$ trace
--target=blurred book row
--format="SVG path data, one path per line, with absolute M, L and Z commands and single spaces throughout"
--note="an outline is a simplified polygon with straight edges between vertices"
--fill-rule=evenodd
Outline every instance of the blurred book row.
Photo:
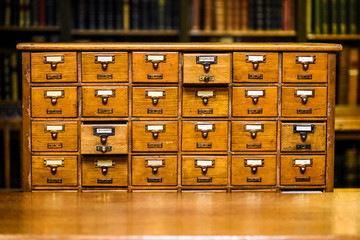
M 19 53 L 15 51 L 4 51 L 0 52 L 0 100 L 16 101 L 21 99 L 21 57 Z
M 73 24 L 75 29 L 106 30 L 118 29 L 127 30 L 175 30 L 179 29 L 180 22 L 179 15 L 179 5 L 180 1 L 176 0 L 81 0 L 77 1 L 73 1 L 73 10 L 74 20 Z
M 335 166 L 335 183 L 334 183 L 336 187 L 341 187 L 360 188 L 360 141 L 337 141 L 335 145 L 336 145 Z
M 208 31 L 213 30 L 223 31 L 244 30 L 294 30 L 294 19 L 295 15 L 294 10 L 294 0 L 192 0 L 191 11 L 191 31 L 204 30 Z
M 0 26 L 6 26 L 4 27 L 14 26 L 23 27 L 38 26 L 42 27 L 47 26 L 59 26 L 61 19 L 61 13 L 60 8 L 61 0 L 0 0 Z

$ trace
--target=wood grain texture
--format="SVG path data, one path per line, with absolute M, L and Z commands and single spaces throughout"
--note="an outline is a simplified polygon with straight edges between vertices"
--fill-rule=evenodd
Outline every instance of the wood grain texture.
M 325 167 L 326 157 L 323 155 L 281 155 L 281 185 L 325 185 Z M 312 159 L 312 166 L 307 166 L 303 174 L 298 166 L 293 166 L 294 159 Z M 296 181 L 296 177 L 310 177 L 310 182 L 300 182 Z
M 82 52 L 82 82 L 128 82 L 128 52 Z M 106 57 L 110 57 L 114 56 L 114 63 L 108 63 L 106 69 L 103 69 L 101 63 L 95 63 L 95 56 Z M 100 74 L 111 74 L 111 79 L 99 79 L 98 76 Z
M 86 154 L 98 154 L 102 155 L 123 154 L 128 154 L 128 124 L 114 124 L 108 123 L 110 124 L 81 124 L 81 153 Z M 101 136 L 94 134 L 94 128 L 98 128 L 101 130 L 102 128 L 107 129 L 111 128 L 114 129 L 114 136 L 106 136 L 106 143 L 101 143 Z M 111 151 L 103 152 L 95 150 L 97 146 L 111 146 Z
M 258 87 L 250 86 L 244 87 L 233 87 L 232 104 L 232 115 L 235 117 L 274 117 L 278 115 L 277 111 L 278 105 L 277 100 L 278 92 L 278 88 L 273 86 L 256 86 Z M 260 96 L 257 98 L 257 102 L 254 102 L 252 97 L 246 97 L 246 91 L 264 91 L 264 96 Z M 262 109 L 261 113 L 253 113 L 250 109 Z
M 77 186 L 78 183 L 77 178 L 77 171 L 78 165 L 77 160 L 77 156 L 64 156 L 61 155 L 57 156 L 32 156 L 32 173 L 33 171 L 32 180 L 32 186 L 46 186 L 50 188 L 54 187 L 65 186 Z M 44 160 L 63 160 L 65 164 L 61 167 L 57 167 L 55 173 L 53 174 L 49 166 L 44 165 Z M 54 179 L 60 179 L 63 181 L 60 183 L 48 183 L 47 178 Z
M 135 186 L 177 186 L 177 156 L 173 155 L 165 155 L 161 156 L 157 155 L 150 155 L 148 156 L 132 156 L 132 184 Z M 157 172 L 154 172 L 152 168 L 146 165 L 146 160 L 164 161 L 164 166 L 158 168 Z M 161 178 L 161 182 L 152 182 L 147 179 L 150 178 Z
M 133 52 L 132 55 L 133 79 L 133 82 L 138 83 L 178 83 L 178 67 L 179 61 L 178 52 Z M 163 62 L 158 63 L 158 67 L 156 68 L 153 67 L 153 63 L 149 61 L 146 63 L 146 55 L 160 55 L 165 56 L 166 60 Z M 162 79 L 149 79 L 147 74 L 162 74 Z
M 278 53 L 260 52 L 233 52 L 233 82 L 255 82 L 259 83 L 278 82 Z M 255 69 L 251 61 L 246 62 L 246 56 L 252 56 L 261 57 L 265 58 L 264 62 L 258 62 L 258 67 L 259 68 Z M 262 74 L 262 79 L 253 79 L 249 78 L 249 74 Z
M 73 121 L 33 121 L 31 125 L 32 133 L 32 151 L 58 152 L 59 151 L 78 151 L 78 135 L 77 122 Z M 64 132 L 58 132 L 55 139 L 51 137 L 51 132 L 45 132 L 46 127 L 47 125 L 51 126 L 58 125 L 64 125 Z M 55 148 L 49 148 L 47 144 L 55 144 L 58 146 Z M 58 145 L 61 144 L 61 146 Z
M 82 156 L 82 186 L 110 187 L 115 186 L 127 186 L 128 179 L 127 156 L 112 156 Z M 109 167 L 106 174 L 102 173 L 102 168 L 96 166 L 96 160 L 110 160 L 114 161 L 114 167 Z M 98 183 L 98 179 L 111 179 L 112 183 Z
M 316 52 L 308 53 L 309 52 L 304 53 L 298 52 L 300 53 L 291 53 L 285 52 L 287 53 L 283 53 L 283 82 L 296 83 L 296 82 L 307 83 L 327 83 L 327 72 L 328 68 L 327 59 L 327 53 L 314 53 Z M 316 56 L 316 62 L 313 64 L 309 64 L 308 70 L 304 70 L 303 65 L 299 63 L 296 63 L 296 56 L 306 57 L 311 56 Z M 297 74 L 311 74 L 313 78 L 309 79 L 299 79 Z
M 198 88 L 183 87 L 182 109 L 182 113 L 183 117 L 227 117 L 229 110 L 229 95 L 228 88 L 210 87 L 196 87 Z M 205 105 L 202 96 L 200 98 L 201 92 L 212 92 L 213 96 L 208 97 Z M 212 109 L 212 113 L 205 113 L 200 110 Z M 197 96 L 197 91 L 198 93 L 199 96 Z
M 132 87 L 132 115 L 136 117 L 178 117 L 178 87 L 152 87 Z M 152 100 L 151 96 L 146 97 L 146 92 L 163 92 L 164 97 L 160 97 L 156 100 Z M 155 113 L 151 111 L 149 113 L 149 109 L 161 109 L 161 113 Z
M 182 155 L 182 185 L 214 185 L 214 186 L 219 185 L 227 185 L 227 162 L 228 158 L 227 156 L 213 155 L 207 156 L 201 155 L 197 156 L 187 155 Z M 214 160 L 214 168 L 208 168 L 205 174 L 200 167 L 196 167 L 195 160 L 205 161 L 208 160 Z M 197 178 L 211 178 L 211 182 L 199 182 Z
M 316 87 L 309 86 L 305 87 L 282 87 L 282 116 L 291 117 L 325 117 L 327 114 L 327 87 Z M 307 97 L 307 102 L 303 104 L 301 96 L 295 94 L 298 91 L 313 91 L 314 95 L 313 97 Z M 311 113 L 304 113 L 298 112 L 298 110 L 310 110 L 311 108 Z
M 227 138 L 228 134 L 228 121 L 213 121 L 182 121 L 182 151 L 197 151 L 201 152 L 208 151 L 227 151 L 228 147 L 228 142 Z M 204 138 L 201 131 L 196 131 L 196 125 L 214 125 L 216 130 L 208 132 L 207 138 Z M 196 145 L 199 143 L 211 143 L 211 148 L 200 148 Z
M 231 174 L 231 185 L 251 185 L 258 186 L 265 185 L 272 186 L 276 184 L 276 155 L 233 155 L 231 159 L 231 165 L 232 169 Z M 245 165 L 245 160 L 263 160 L 264 162 L 263 167 L 257 167 L 257 172 L 252 172 L 251 167 Z M 255 177 L 256 178 L 261 178 L 261 182 L 252 182 L 248 181 L 249 176 L 251 178 Z
M 326 123 L 302 122 L 300 123 L 281 123 L 281 151 L 305 152 L 308 151 L 326 151 Z M 307 138 L 303 142 L 299 133 L 294 133 L 294 124 L 309 124 L 314 125 L 314 132 L 307 134 Z M 311 149 L 296 149 L 296 144 L 311 144 Z
M 276 121 L 232 121 L 232 143 L 231 147 L 232 151 L 277 151 L 277 138 L 276 134 L 277 132 Z M 254 139 L 251 135 L 251 131 L 246 130 L 246 126 L 258 126 L 262 126 L 263 131 L 256 131 L 256 135 Z M 261 144 L 259 148 L 251 148 L 252 144 Z
M 128 86 L 95 86 L 93 87 L 82 87 L 82 116 L 87 117 L 128 117 Z M 95 94 L 96 90 L 115 90 L 115 97 L 108 97 L 106 103 L 103 102 L 103 98 L 100 96 L 96 97 Z M 112 109 L 112 113 L 105 113 L 101 112 L 101 109 Z
M 34 117 L 77 117 L 78 115 L 77 109 L 78 105 L 77 87 L 31 87 L 31 116 Z M 52 104 L 52 98 L 46 96 L 46 92 L 51 92 L 53 91 L 63 91 L 63 97 L 55 98 L 56 102 Z M 60 112 L 53 110 L 61 110 Z
M 196 84 L 211 84 L 230 83 L 231 75 L 230 77 L 231 67 L 230 69 L 231 63 L 231 55 L 228 53 L 224 54 L 214 53 L 200 53 L 194 54 L 188 53 L 184 53 L 183 74 L 183 83 L 185 84 L 189 83 Z M 210 70 L 206 73 L 202 64 L 197 64 L 196 57 L 198 56 L 217 56 L 217 64 L 210 64 Z M 211 76 L 215 77 L 215 81 L 205 82 L 199 80 L 200 76 Z
M 45 82 L 49 83 L 66 82 L 77 82 L 77 69 L 76 52 L 42 52 L 40 53 L 31 53 L 31 82 L 41 82 L 45 83 Z M 64 56 L 64 63 L 57 63 L 56 69 L 52 69 L 50 63 L 43 63 L 46 56 L 52 57 L 55 56 Z M 61 79 L 47 79 L 46 74 L 61 74 Z

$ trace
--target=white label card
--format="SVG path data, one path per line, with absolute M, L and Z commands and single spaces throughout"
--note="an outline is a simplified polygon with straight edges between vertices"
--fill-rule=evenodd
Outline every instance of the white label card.
M 149 166 L 163 166 L 163 160 L 147 160 L 148 167 Z
M 247 130 L 262 130 L 262 125 L 246 125 L 245 128 Z
M 162 125 L 148 125 L 147 128 L 148 131 L 162 131 L 164 130 L 164 126 Z
M 299 96 L 313 96 L 314 94 L 314 90 L 296 90 L 296 94 Z
M 249 54 L 248 59 L 248 61 L 258 62 L 259 61 L 264 61 L 264 56 L 250 56 Z
M 148 62 L 149 61 L 164 61 L 165 57 L 165 55 L 147 55 Z
M 311 164 L 311 160 L 309 159 L 296 159 L 295 161 L 295 165 L 310 165 Z
M 98 134 L 105 133 L 111 133 L 114 131 L 110 128 L 100 128 L 96 129 L 96 131 Z
M 213 161 L 211 160 L 197 160 L 197 166 L 208 167 L 206 166 L 211 166 L 213 165 Z
M 302 56 L 304 57 L 299 56 L 298 59 L 299 62 L 314 62 L 314 57 L 312 56 L 306 56 L 308 57 Z
M 46 166 L 58 166 L 63 164 L 63 160 L 45 160 L 46 164 Z
M 262 165 L 262 160 L 261 159 L 259 160 L 253 160 L 247 159 L 246 164 L 247 162 L 247 165 L 253 166 L 257 166 Z
M 108 96 L 113 95 L 113 90 L 98 90 L 97 93 L 98 95 L 103 96 Z
M 98 62 L 112 62 L 113 60 L 113 56 L 98 56 L 97 59 Z
M 214 91 L 197 91 L 197 96 L 200 97 L 205 97 L 214 96 Z
M 46 130 L 49 131 L 63 131 L 63 127 L 65 126 L 62 125 L 46 125 Z
M 46 61 L 49 62 L 61 62 L 62 60 L 62 56 L 46 56 Z
M 299 126 L 300 125 L 296 126 L 296 131 L 300 131 L 311 132 L 312 130 L 311 125 L 301 125 Z
M 112 167 L 113 165 L 113 161 L 111 160 L 97 160 L 97 166 L 104 167 Z
M 147 94 L 149 97 L 163 97 L 164 93 L 163 91 L 148 91 Z
M 200 56 L 198 59 L 199 62 L 214 62 L 215 61 L 215 57 L 213 56 Z
M 46 96 L 49 97 L 58 97 L 62 96 L 62 91 L 46 91 Z
M 213 125 L 197 125 L 197 129 L 200 130 L 213 130 Z
M 264 96 L 264 92 L 266 91 L 260 90 L 248 90 L 247 93 L 248 96 Z

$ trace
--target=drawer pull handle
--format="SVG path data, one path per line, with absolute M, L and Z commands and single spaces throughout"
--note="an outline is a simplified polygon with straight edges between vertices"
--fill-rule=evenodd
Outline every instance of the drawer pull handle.
M 195 131 L 198 132 L 202 132 L 202 136 L 204 139 L 208 137 L 208 133 L 210 132 L 214 132 L 215 130 L 215 124 L 196 124 L 195 127 Z
M 50 90 L 44 90 L 44 98 L 49 98 L 51 99 L 51 103 L 52 105 L 56 105 L 57 103 L 57 99 L 60 98 L 64 98 L 65 96 L 64 90 L 54 90 L 56 91 Z
M 146 124 L 145 127 L 145 132 L 151 132 L 153 136 L 154 139 L 157 139 L 159 137 L 159 133 L 161 132 L 165 133 L 166 132 L 165 129 L 165 124 L 153 125 Z
M 154 97 L 152 99 L 153 106 L 154 104 L 156 106 L 158 103 L 158 98 Z
M 113 127 L 93 127 L 93 135 L 95 136 L 99 136 L 102 144 L 105 145 L 107 141 L 107 137 L 110 136 L 114 136 L 115 134 L 115 128 Z
M 56 105 L 57 102 L 57 98 L 51 98 L 51 103 L 54 105 Z
M 204 160 L 196 159 L 195 162 L 195 168 L 201 168 L 202 173 L 205 175 L 207 172 L 208 168 L 214 168 L 215 166 L 215 160 Z
M 145 61 L 146 62 L 151 62 L 153 66 L 154 70 L 157 70 L 159 66 L 159 63 L 162 62 L 166 63 L 166 55 L 158 54 L 146 54 Z
M 300 97 L 301 99 L 302 104 L 306 105 L 306 104 L 308 100 L 309 97 L 314 98 L 315 94 L 315 90 L 311 89 L 313 90 L 295 90 L 294 92 L 294 96 L 296 97 Z
M 108 98 L 113 97 L 111 98 L 115 98 L 116 96 L 116 90 L 114 89 L 95 89 L 95 97 L 97 98 L 101 98 L 102 100 L 102 102 L 105 106 L 108 102 Z
M 105 71 L 107 70 L 108 66 L 109 62 L 110 63 L 114 64 L 115 62 L 115 56 L 113 55 L 109 56 L 101 55 L 95 55 L 95 61 L 94 59 L 95 64 L 101 64 L 102 70 Z
M 210 70 L 210 64 L 204 64 L 203 67 L 204 65 L 204 70 L 205 72 L 209 72 Z M 206 81 L 206 80 L 205 79 L 205 81 Z
M 206 73 L 210 71 L 210 65 L 213 64 L 217 64 L 217 56 L 209 55 L 205 55 L 207 56 L 196 56 L 196 63 L 198 64 L 202 64 L 204 68 L 204 70 Z
M 64 167 L 64 159 L 44 159 L 44 167 L 50 167 L 51 172 L 54 176 L 56 174 L 58 166 L 59 167 Z
M 108 97 L 102 97 L 102 102 L 105 106 L 108 102 Z
M 101 142 L 102 144 L 106 144 L 107 140 L 107 136 L 101 136 L 100 139 L 101 137 Z
M 315 64 L 316 60 L 316 56 L 296 56 L 296 64 L 302 64 L 304 72 L 305 71 L 307 71 L 309 67 L 309 64 Z
M 250 132 L 250 135 L 252 139 L 255 139 L 257 136 L 257 132 L 264 132 L 264 124 L 244 124 L 243 127 L 243 131 L 246 132 Z
M 264 167 L 264 159 L 244 159 L 244 163 L 245 167 L 250 167 L 252 174 L 256 174 L 257 173 L 258 167 Z
M 101 168 L 101 171 L 103 175 L 106 175 L 108 172 L 108 168 L 114 168 L 115 166 L 115 162 L 112 160 L 95 160 L 95 162 L 94 163 L 96 168 Z
M 257 135 L 257 131 L 253 131 L 255 130 L 251 131 L 250 132 L 252 140 L 253 139 L 255 139 Z
M 145 167 L 149 168 L 153 168 L 152 169 L 153 174 L 157 174 L 159 168 L 161 167 L 165 167 L 165 159 L 146 159 L 145 162 Z
M 51 132 L 51 135 L 54 140 L 57 138 L 58 132 Z
M 159 135 L 159 133 L 157 132 L 152 132 L 154 140 L 155 139 L 157 139 Z
M 299 133 L 302 141 L 305 142 L 307 138 L 308 133 L 314 133 L 314 125 L 312 124 L 294 124 L 293 131 L 295 133 Z
M 50 64 L 52 70 L 56 70 L 57 66 L 57 64 L 62 63 L 64 63 L 64 56 L 44 56 L 44 64 Z
M 202 102 L 203 100 L 204 105 L 207 105 L 209 98 L 207 97 L 202 97 Z
M 293 159 L 293 166 L 295 167 L 299 167 L 301 173 L 304 174 L 306 172 L 306 168 L 308 167 L 312 167 L 313 161 L 313 159 Z
M 217 92 L 213 91 L 196 90 L 195 93 L 195 97 L 197 98 L 201 98 L 204 105 L 207 105 L 209 100 L 209 98 L 214 98 L 216 97 L 216 93 Z
M 252 101 L 254 105 L 257 105 L 258 102 L 260 97 L 264 98 L 265 96 L 265 90 L 247 90 L 246 88 L 245 93 L 245 97 L 248 98 L 252 98 Z
M 145 93 L 145 97 L 146 99 L 150 98 L 152 99 L 152 103 L 155 107 L 158 103 L 160 98 L 165 99 L 165 91 L 156 91 L 146 90 Z
M 308 97 L 306 96 L 302 96 L 301 99 L 302 99 L 302 103 L 305 105 L 307 103 Z
M 265 63 L 266 61 L 266 55 L 246 55 L 245 58 L 245 62 L 250 63 L 252 63 L 254 71 L 255 70 L 257 70 L 259 66 L 259 63 Z

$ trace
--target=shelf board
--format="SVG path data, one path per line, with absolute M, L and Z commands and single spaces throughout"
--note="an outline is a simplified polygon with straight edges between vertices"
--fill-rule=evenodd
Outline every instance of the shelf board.
M 11 26 L 0 26 L 0 31 L 7 31 L 14 32 L 21 31 L 28 32 L 32 31 L 37 32 L 53 32 L 60 31 L 60 26 L 31 26 L 27 27 Z
M 176 30 L 112 30 L 82 30 L 74 29 L 70 31 L 72 35 L 87 36 L 115 36 L 113 35 L 120 36 L 177 36 L 180 32 Z
M 294 30 L 285 31 L 283 30 L 237 30 L 227 31 L 209 30 L 211 31 L 205 30 L 191 30 L 189 34 L 194 37 L 198 36 L 199 37 L 220 37 L 224 36 L 237 37 L 295 37 L 296 35 L 296 31 Z
M 360 34 L 307 34 L 307 38 L 310 40 L 318 40 L 335 41 L 342 41 L 346 40 L 351 41 L 356 40 L 360 40 Z

